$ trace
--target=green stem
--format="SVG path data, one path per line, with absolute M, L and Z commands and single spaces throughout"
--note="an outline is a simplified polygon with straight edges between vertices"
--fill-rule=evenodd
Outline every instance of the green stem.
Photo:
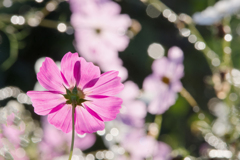
M 16 33 L 9 34 L 11 33 L 4 32 L 7 36 L 9 40 L 10 44 L 10 54 L 7 60 L 6 60 L 1 64 L 0 69 L 4 71 L 8 69 L 16 62 L 18 55 L 18 43 L 17 38 L 15 34 Z
M 74 120 L 74 116 L 76 105 L 77 104 L 73 102 L 72 109 L 72 137 L 71 146 L 69 158 L 68 160 L 71 160 L 73 151 L 74 142 L 74 138 L 75 134 L 74 136 L 75 132 Z
M 229 47 L 230 49 L 231 45 L 231 41 L 227 41 L 223 38 L 222 42 L 223 56 L 223 61 L 222 65 L 224 68 L 228 68 L 232 69 L 233 65 L 231 57 L 231 53 L 227 53 L 223 50 L 227 47 Z M 223 26 L 229 26 L 230 24 L 230 19 L 229 17 L 225 17 L 223 20 Z M 228 34 L 231 34 L 231 32 L 228 32 Z
M 183 87 L 182 86 L 182 90 L 180 92 L 181 96 L 185 98 L 189 104 L 193 107 L 197 106 L 198 107 L 199 107 L 196 101 L 188 91 Z
M 159 130 L 157 135 L 156 135 L 155 139 L 158 139 L 159 136 L 161 131 L 162 119 L 162 115 L 156 115 L 155 118 L 154 122 L 158 125 Z

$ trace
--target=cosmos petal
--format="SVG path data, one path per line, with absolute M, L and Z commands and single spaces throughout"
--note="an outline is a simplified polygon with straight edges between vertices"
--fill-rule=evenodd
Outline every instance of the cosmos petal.
M 110 17 L 112 18 L 111 20 L 115 23 L 109 23 L 107 24 L 109 28 L 114 29 L 115 29 L 115 31 L 127 30 L 128 27 L 130 27 L 132 22 L 131 23 L 131 18 L 126 14 L 121 14 L 121 15 Z
M 38 72 L 37 77 L 38 80 L 41 85 L 46 89 L 50 91 L 53 91 L 61 93 L 65 93 L 65 89 L 63 85 L 64 82 L 61 75 L 60 71 L 54 61 L 50 58 L 46 58 L 42 65 L 41 69 L 40 67 L 40 72 Z
M 182 86 L 183 87 L 181 82 L 180 81 L 181 80 L 175 81 L 173 84 L 172 82 L 171 89 L 176 92 L 180 92 L 182 90 Z
M 92 62 L 86 62 L 86 60 L 85 59 L 80 57 L 78 61 L 76 63 L 74 70 L 74 76 L 76 80 L 77 84 L 77 85 L 79 88 L 83 88 L 84 85 L 93 79 L 100 77 L 100 71 L 99 67 L 95 66 Z
M 89 16 L 84 16 L 79 14 L 73 13 L 71 17 L 71 22 L 74 27 L 78 27 L 83 29 L 87 28 L 86 29 L 89 27 L 91 27 L 91 22 L 92 24 L 91 20 L 91 16 L 89 19 Z
M 148 109 L 149 113 L 154 114 L 162 114 L 167 110 L 175 103 L 176 93 L 170 90 L 168 91 L 167 91 L 161 95 L 158 96 L 160 97 L 157 97 L 151 101 L 151 102 L 148 107 Z
M 161 83 L 159 83 L 160 80 L 154 75 L 152 74 L 148 76 L 144 79 L 143 84 L 143 90 L 144 88 L 145 92 L 149 92 L 151 95 L 151 97 L 155 97 L 155 95 L 157 95 L 160 91 L 161 93 L 160 89 L 162 89 Z
M 96 135 L 94 134 L 86 134 L 83 138 L 81 137 L 80 139 L 79 135 L 75 134 L 74 147 L 77 148 L 78 148 L 83 151 L 84 150 L 85 150 L 93 146 L 96 141 Z M 66 137 L 68 144 L 68 146 L 71 146 L 72 134 L 70 131 L 67 135 L 66 133 Z
M 153 73 L 159 76 L 164 76 L 166 72 L 167 69 L 168 71 L 168 68 L 167 68 L 170 62 L 169 61 L 166 57 L 162 57 L 161 59 L 158 59 L 153 62 L 152 67 Z
M 29 91 L 28 90 L 27 95 L 31 98 L 32 104 L 34 107 L 35 114 L 36 113 L 40 115 L 45 115 L 49 114 L 52 109 L 61 104 L 66 102 L 66 100 L 63 95 L 48 91 Z
M 78 53 L 73 53 L 69 52 L 65 54 L 61 61 L 61 71 L 68 83 L 69 88 L 70 87 L 73 87 L 76 83 L 73 73 L 74 66 L 76 61 L 79 57 L 78 58 Z
M 135 99 L 137 96 L 138 98 L 139 92 L 139 88 L 137 84 L 132 81 L 126 81 L 124 84 L 124 89 L 116 96 L 122 97 L 120 98 L 124 99 L 124 101 Z
M 75 127 L 76 131 L 78 134 L 91 133 L 95 132 L 99 130 L 103 130 L 105 126 L 103 121 L 100 120 L 92 115 L 84 108 L 80 106 L 77 106 L 75 110 L 76 116 Z
M 174 80 L 178 80 L 182 78 L 184 75 L 184 66 L 182 64 L 178 64 L 176 67 L 175 72 L 175 76 L 173 78 Z
M 89 108 L 93 111 L 98 114 L 103 121 L 109 121 L 115 119 L 117 114 L 119 113 L 119 112 L 120 107 L 121 109 L 122 99 L 117 97 L 101 96 L 91 96 L 86 98 L 90 101 L 88 101 L 84 102 L 84 106 L 85 105 L 87 109 Z
M 183 62 L 183 57 L 184 59 L 183 55 L 183 51 L 179 48 L 180 47 L 175 46 L 171 47 L 168 51 L 168 55 L 169 59 L 177 64 L 179 64 Z
M 105 32 L 103 35 L 104 40 L 109 43 L 105 44 L 108 46 L 112 46 L 112 47 L 117 49 L 119 51 L 124 51 L 128 45 L 129 43 L 129 39 L 128 37 L 124 35 L 119 35 L 122 33 L 118 33 L 122 31 L 120 31 L 116 31 L 118 32 Z M 124 30 L 121 32 L 125 32 Z M 114 42 L 113 40 L 114 38 Z
M 63 132 L 67 133 L 71 131 L 72 131 L 72 105 L 68 104 L 65 104 L 57 107 L 61 108 L 57 110 L 58 111 L 53 112 L 48 115 L 48 119 L 49 123 L 53 125 L 57 128 L 62 130 Z
M 100 5 L 101 9 L 101 11 L 105 14 L 107 15 L 105 16 L 114 15 L 120 14 L 121 8 L 118 4 L 114 2 L 108 1 L 109 2 L 101 3 L 104 5 Z
M 123 91 L 124 86 L 121 82 L 121 78 L 116 75 L 118 75 L 118 71 L 109 71 L 104 73 L 100 76 L 101 77 L 92 80 L 83 87 L 84 94 L 85 93 L 87 93 L 87 95 L 109 95 L 107 96 L 115 95 L 121 91 L 122 89 Z

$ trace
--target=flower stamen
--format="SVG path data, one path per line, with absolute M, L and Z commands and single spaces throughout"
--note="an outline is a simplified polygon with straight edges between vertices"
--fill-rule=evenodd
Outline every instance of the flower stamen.
M 163 78 L 162 76 L 162 82 L 168 85 L 170 84 L 170 79 L 169 78 L 164 76 Z
M 96 27 L 95 31 L 98 35 L 101 34 L 101 29 L 97 28 Z

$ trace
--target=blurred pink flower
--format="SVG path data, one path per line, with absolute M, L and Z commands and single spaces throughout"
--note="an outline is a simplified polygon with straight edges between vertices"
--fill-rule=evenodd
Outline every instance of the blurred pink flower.
M 20 147 L 20 143 L 21 141 L 20 136 L 23 135 L 25 127 L 25 125 L 26 124 L 22 123 L 18 126 L 12 125 L 2 125 L 3 134 L 0 134 L 0 150 L 2 147 L 7 148 L 8 148 L 8 152 L 7 157 L 11 156 L 14 160 L 29 160 L 24 149 Z M 2 160 L 1 157 L 1 153 L 0 156 L 0 160 Z M 3 139 L 6 138 L 5 140 Z M 2 153 L 5 154 L 7 153 Z M 12 119 L 12 116 L 11 117 Z
M 97 7 L 94 5 L 102 5 L 100 4 L 108 1 L 111 1 L 109 0 L 87 0 L 89 1 L 81 0 L 69 0 L 70 6 L 71 11 L 74 13 L 88 14 L 89 12 L 89 10 L 91 10 L 95 7 Z M 115 9 L 117 8 L 112 8 Z
M 99 60 L 103 62 L 100 62 L 99 63 L 100 68 L 101 66 L 101 70 L 106 71 L 115 70 L 119 71 L 119 77 L 121 77 L 121 80 L 124 81 L 128 78 L 128 72 L 126 68 L 124 66 L 123 68 L 123 63 L 121 59 L 118 58 L 118 59 L 115 58 L 113 59 L 112 60 L 110 56 L 103 58 L 103 61 L 101 60 Z
M 24 122 L 20 122 L 18 126 L 14 125 L 14 121 L 15 115 L 16 114 L 12 113 L 11 114 L 7 116 L 7 122 L 6 124 L 2 124 L 1 126 L 2 130 L 2 135 L 0 137 L 2 136 L 8 139 L 9 142 L 15 146 L 13 147 L 18 147 L 20 146 L 20 142 L 21 142 L 20 136 L 24 134 L 25 130 L 25 124 Z
M 128 133 L 122 143 L 122 145 L 131 155 L 131 160 L 142 160 L 146 158 L 152 157 L 153 160 L 170 160 L 170 158 L 171 148 L 166 144 L 165 143 L 156 141 L 154 138 L 148 135 L 146 135 L 144 130 L 142 129 L 133 129 Z
M 154 155 L 153 156 L 153 160 L 170 160 L 172 159 L 170 154 L 171 154 L 172 149 L 171 148 L 170 146 L 163 142 L 158 142 L 157 147 L 157 149 Z
M 141 101 L 136 99 L 138 97 L 140 90 L 139 92 L 139 88 L 134 82 L 130 81 L 128 81 L 124 83 L 124 87 L 123 91 L 118 94 L 117 96 L 121 97 L 123 100 L 123 104 L 119 114 L 118 115 L 118 119 L 120 119 L 123 123 L 136 127 L 143 127 L 145 122 L 144 119 L 147 113 L 147 109 L 145 103 Z
M 71 19 L 71 22 L 75 29 L 75 36 L 77 43 L 77 47 L 82 54 L 97 54 L 99 49 L 103 49 L 107 51 L 112 51 L 112 53 L 116 53 L 116 51 L 123 51 L 127 46 L 129 42 L 129 38 L 125 34 L 125 32 L 131 24 L 131 20 L 128 15 L 122 14 L 120 15 L 121 8 L 117 3 L 110 1 L 103 2 L 101 3 L 97 3 L 92 0 L 90 0 L 87 4 L 79 7 L 85 8 L 91 5 L 91 9 L 85 9 L 84 13 L 80 14 L 77 12 L 73 12 Z M 72 0 L 69 4 L 71 5 Z M 110 56 L 112 55 L 107 55 Z
M 183 77 L 184 73 L 184 67 L 182 63 L 183 59 L 183 53 L 181 49 L 177 47 L 173 47 L 169 49 L 168 54 L 168 58 L 164 57 L 153 62 L 152 67 L 153 73 L 147 77 L 145 79 L 143 83 L 143 88 L 145 92 L 150 100 L 148 111 L 153 114 L 161 114 L 165 112 L 169 107 L 175 103 L 176 97 L 176 93 L 182 90 L 182 85 L 180 79 Z
M 120 81 L 120 78 L 117 71 L 111 71 L 101 74 L 99 67 L 95 66 L 90 62 L 86 62 L 84 58 L 78 57 L 78 53 L 73 53 L 69 52 L 62 58 L 61 65 L 61 72 L 52 59 L 48 58 L 44 61 L 37 76 L 39 83 L 49 91 L 30 91 L 26 93 L 31 99 L 36 113 L 40 115 L 48 115 L 48 121 L 56 127 L 66 133 L 72 131 L 72 108 L 71 99 L 67 93 L 67 89 L 75 97 L 78 99 L 77 105 L 75 109 L 75 129 L 78 134 L 90 133 L 104 129 L 104 121 L 109 121 L 115 119 L 117 114 L 118 113 L 122 103 L 122 99 L 114 96 L 122 90 L 124 86 Z M 77 91 L 74 95 L 73 90 Z
M 131 159 L 140 159 L 147 158 L 153 155 L 157 146 L 157 142 L 154 138 L 150 136 L 146 136 L 144 130 L 142 129 L 133 129 L 135 130 L 131 130 L 126 136 L 122 143 L 122 145 L 131 155 Z
M 7 115 L 7 123 L 6 121 L 7 125 L 13 125 L 14 123 L 15 114 L 13 113 L 9 114 L 11 115 Z
M 5 136 L 9 141 L 12 144 L 16 147 L 19 147 L 20 145 L 21 140 L 20 137 L 24 132 L 25 128 L 25 124 L 24 123 L 21 127 L 19 126 L 12 125 L 8 126 L 9 125 L 4 125 L 2 126 L 4 138 Z
M 69 0 L 72 11 L 71 23 L 75 29 L 75 35 L 76 47 L 80 54 L 82 56 L 88 60 L 93 62 L 99 65 L 103 71 L 111 70 L 123 65 L 121 61 L 118 57 L 118 51 L 122 51 L 125 50 L 129 43 L 129 38 L 125 34 L 128 28 L 131 24 L 131 20 L 128 15 L 124 14 L 120 14 L 121 8 L 117 3 L 111 1 L 97 0 L 90 0 L 86 1 L 78 0 Z M 122 73 L 123 77 L 127 75 L 126 68 L 125 70 L 121 68 L 119 73 Z
M 88 133 L 86 134 L 82 137 L 80 137 L 77 135 L 75 136 L 75 140 L 74 144 L 75 142 L 74 146 L 77 148 L 78 148 L 82 150 L 85 150 L 93 146 L 96 140 L 96 136 L 97 135 Z M 68 141 L 68 146 L 70 146 L 71 142 L 71 133 L 69 133 L 66 135 L 67 143 Z
M 70 146 L 71 142 L 71 132 L 70 132 L 67 134 L 65 134 L 48 123 L 46 117 L 43 117 L 42 120 L 43 132 L 43 136 L 42 140 L 39 144 L 39 148 L 41 159 L 50 160 L 51 160 L 55 157 L 57 157 L 65 154 L 66 148 L 68 146 Z M 83 137 L 81 138 L 77 135 L 75 133 L 75 137 L 74 148 L 78 148 L 81 150 L 85 150 L 89 148 L 93 145 L 95 144 L 96 138 L 95 134 L 87 134 Z
M 12 156 L 14 160 L 29 160 L 29 158 L 28 158 L 26 153 L 24 149 L 19 147 L 20 148 L 15 148 L 15 149 L 11 151 L 11 156 Z

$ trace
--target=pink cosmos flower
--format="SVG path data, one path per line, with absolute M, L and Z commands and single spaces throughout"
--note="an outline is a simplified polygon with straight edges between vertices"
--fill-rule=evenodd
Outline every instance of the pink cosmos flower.
M 0 125 L 0 129 L 2 129 L 2 135 L 0 132 L 0 150 L 3 146 L 4 147 L 8 148 L 8 154 L 6 154 L 10 156 L 15 160 L 29 160 L 29 159 L 25 153 L 24 149 L 20 147 L 20 143 L 21 139 L 20 138 L 23 134 L 24 133 L 25 125 L 23 122 L 18 125 L 20 126 L 15 126 L 11 120 L 10 120 L 11 118 L 13 122 L 14 115 L 12 114 L 11 114 L 8 119 L 8 123 L 5 125 L 4 123 L 1 127 Z M 0 156 L 0 160 L 2 160 L 1 157 L 1 153 Z
M 126 136 L 124 140 L 123 140 L 121 144 L 131 155 L 131 160 L 143 160 L 147 158 L 152 157 L 153 160 L 170 160 L 171 158 L 170 156 L 171 150 L 170 146 L 169 146 L 163 142 L 156 141 L 152 136 L 146 135 L 144 130 L 142 129 L 132 129 Z
M 118 57 L 118 51 L 122 51 L 125 50 L 129 43 L 129 38 L 125 34 L 128 28 L 131 24 L 131 20 L 128 15 L 124 14 L 120 14 L 121 8 L 117 3 L 111 1 L 97 0 L 90 0 L 86 1 L 80 0 L 71 0 L 69 1 L 73 14 L 72 12 L 71 22 L 75 30 L 75 35 L 76 47 L 80 54 L 82 56 L 88 60 L 99 65 L 103 71 L 107 71 L 110 69 L 114 69 L 118 66 L 122 66 L 122 63 Z M 120 73 L 124 74 L 128 73 L 122 67 Z M 114 68 L 111 68 L 112 64 L 114 64 Z
M 147 113 L 147 109 L 145 103 L 141 101 L 136 99 L 138 97 L 140 90 L 139 92 L 139 87 L 135 83 L 131 81 L 128 81 L 124 83 L 124 90 L 120 93 L 117 95 L 123 99 L 123 104 L 119 114 L 118 115 L 118 120 L 119 118 L 122 122 L 131 126 L 138 127 L 143 127 L 145 122 L 144 119 Z
M 146 136 L 144 130 L 142 129 L 133 129 L 127 134 L 125 138 L 122 142 L 122 146 L 129 152 L 131 153 L 131 159 L 139 159 L 147 158 L 153 156 L 157 146 L 157 142 L 156 141 L 153 137 L 149 136 Z
M 71 145 L 71 134 L 73 133 L 69 132 L 68 134 L 65 134 L 51 125 L 47 122 L 47 117 L 45 116 L 46 117 L 42 117 L 43 135 L 42 140 L 38 145 L 38 146 L 40 153 L 40 159 L 48 160 L 52 160 L 55 156 L 56 157 L 66 154 L 66 147 Z M 81 150 L 85 150 L 91 147 L 95 143 L 96 139 L 96 135 L 94 134 L 87 134 L 83 136 L 85 137 L 80 138 L 79 136 L 75 134 L 75 141 L 74 146 L 75 148 L 79 148 Z
M 92 10 L 94 6 L 93 4 L 97 4 L 98 5 L 105 2 L 106 2 L 111 0 L 87 0 L 89 1 L 81 0 L 69 0 L 70 6 L 70 8 L 73 13 L 77 13 L 77 12 L 82 14 L 86 14 L 90 11 L 87 10 Z M 115 9 L 117 8 L 112 8 Z
M 100 73 L 100 69 L 91 62 L 86 62 L 84 58 L 78 57 L 78 53 L 73 53 L 69 52 L 61 59 L 61 69 L 60 71 L 52 59 L 48 58 L 44 61 L 37 76 L 39 83 L 49 91 L 30 91 L 26 94 L 31 97 L 35 113 L 42 115 L 48 115 L 48 121 L 56 127 L 66 133 L 72 131 L 72 97 L 75 98 L 77 104 L 74 117 L 75 129 L 78 134 L 91 133 L 104 129 L 104 121 L 109 121 L 115 119 L 117 114 L 118 113 L 122 103 L 122 99 L 114 96 L 122 90 L 124 86 L 120 81 L 120 78 L 117 71 L 111 71 L 101 74 Z
M 146 78 L 143 83 L 143 88 L 145 92 L 150 100 L 149 106 L 148 107 L 148 111 L 153 114 L 161 114 L 165 112 L 169 107 L 175 103 L 176 97 L 176 93 L 182 90 L 182 85 L 180 79 L 183 77 L 184 73 L 184 67 L 182 63 L 183 59 L 183 53 L 181 49 L 177 47 L 173 47 L 169 49 L 168 54 L 168 58 L 164 57 L 153 62 L 152 67 L 153 73 L 147 77 Z
M 14 160 L 29 160 L 29 159 L 26 154 L 24 150 L 25 149 L 18 147 L 20 148 L 16 148 L 10 152 L 12 157 L 13 157 Z
M 8 139 L 9 142 L 15 147 L 19 147 L 20 145 L 20 140 L 21 142 L 20 136 L 24 134 L 25 128 L 25 124 L 24 122 L 20 122 L 18 125 L 14 125 L 14 121 L 15 115 L 14 113 L 9 114 L 11 115 L 7 115 L 7 117 L 6 124 L 4 124 L 0 125 L 0 129 L 2 129 L 2 136 Z
M 8 139 L 10 143 L 14 145 L 15 147 L 19 147 L 20 146 L 20 142 L 21 142 L 20 136 L 24 134 L 25 126 L 25 124 L 23 123 L 21 123 L 20 126 L 10 125 L 11 126 L 7 125 L 3 125 L 2 127 L 3 131 L 3 135 Z
M 167 144 L 163 142 L 158 142 L 157 149 L 157 150 L 153 157 L 153 160 L 170 160 L 172 159 L 170 153 L 171 155 L 172 150 L 170 146 Z
M 131 24 L 131 20 L 128 15 L 124 14 L 120 15 L 121 8 L 117 3 L 110 1 L 103 2 L 101 3 L 97 3 L 91 0 L 84 5 L 78 8 L 84 8 L 89 6 L 92 9 L 85 9 L 83 14 L 78 13 L 80 12 L 73 12 L 71 19 L 71 22 L 75 29 L 75 36 L 77 43 L 77 47 L 82 55 L 87 55 L 96 54 L 95 57 L 99 53 L 103 51 L 103 49 L 109 53 L 116 53 L 116 51 L 123 51 L 127 46 L 129 42 L 129 38 L 124 34 L 125 32 Z M 74 0 L 70 1 L 70 5 Z M 110 56 L 112 55 L 107 55 Z

